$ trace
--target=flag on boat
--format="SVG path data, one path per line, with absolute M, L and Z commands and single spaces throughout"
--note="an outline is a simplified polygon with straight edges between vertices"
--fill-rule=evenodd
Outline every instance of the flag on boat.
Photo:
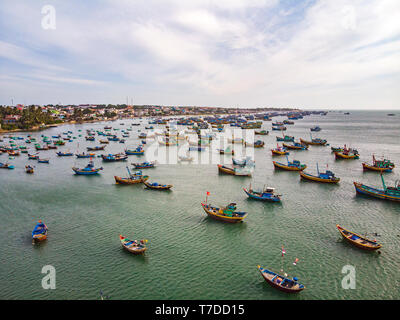
M 207 194 L 208 197 L 210 194 L 211 193 L 207 191 L 206 195 Z
M 297 263 L 299 260 L 297 257 L 293 263 L 293 265 L 297 265 Z
M 282 247 L 282 258 L 286 252 L 283 246 Z

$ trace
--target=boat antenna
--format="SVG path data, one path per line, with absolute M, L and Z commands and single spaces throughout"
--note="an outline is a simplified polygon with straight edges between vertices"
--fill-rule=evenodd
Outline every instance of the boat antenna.
M 316 163 L 317 167 L 317 169 L 318 177 L 320 175 L 319 170 L 318 162 Z

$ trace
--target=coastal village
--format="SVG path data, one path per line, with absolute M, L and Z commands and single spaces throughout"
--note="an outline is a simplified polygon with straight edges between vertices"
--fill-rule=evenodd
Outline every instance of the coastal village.
M 180 117 L 192 115 L 200 116 L 203 115 L 241 115 L 256 114 L 255 118 L 261 119 L 266 116 L 274 116 L 285 115 L 288 113 L 299 113 L 300 110 L 296 108 L 275 108 L 271 107 L 255 108 L 231 108 L 200 106 L 165 106 L 149 105 L 107 104 L 53 105 L 25 105 L 20 104 L 13 106 L 0 106 L 0 132 L 44 129 L 49 126 L 67 123 L 77 123 L 107 121 L 128 118 L 155 117 L 173 116 Z M 300 111 L 303 114 L 319 114 L 324 113 L 324 111 Z

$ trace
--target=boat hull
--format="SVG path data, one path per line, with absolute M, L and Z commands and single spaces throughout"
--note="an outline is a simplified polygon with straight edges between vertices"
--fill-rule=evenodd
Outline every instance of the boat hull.
M 347 155 L 341 152 L 334 152 L 335 154 L 336 159 L 359 159 L 359 155 L 355 154 L 351 155 Z
M 258 269 L 261 274 L 265 280 L 270 286 L 279 290 L 286 293 L 297 293 L 305 289 L 305 287 L 304 286 L 293 289 L 283 287 L 278 284 L 270 280 L 267 275 L 263 272 L 264 270 L 261 266 L 257 266 Z

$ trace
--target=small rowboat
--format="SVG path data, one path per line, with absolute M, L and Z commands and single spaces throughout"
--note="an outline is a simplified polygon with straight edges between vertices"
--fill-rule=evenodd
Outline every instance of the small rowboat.
M 297 282 L 297 278 L 290 279 L 280 275 L 274 272 L 262 267 L 259 264 L 257 267 L 261 274 L 268 284 L 277 289 L 284 292 L 289 293 L 297 293 L 305 289 L 305 286 Z
M 316 132 L 321 131 L 321 128 L 318 126 L 314 127 L 309 129 L 313 132 Z
M 109 144 L 109 141 L 107 140 L 100 140 L 98 141 L 102 144 Z
M 279 162 L 273 161 L 274 167 L 280 169 L 291 171 L 302 171 L 307 168 L 307 165 L 299 163 L 301 162 L 297 160 L 293 160 L 293 162 L 288 161 L 288 163 L 287 165 Z
M 47 239 L 48 228 L 47 227 L 40 219 L 32 231 L 32 240 L 35 242 L 39 242 Z
M 130 252 L 134 254 L 140 254 L 145 252 L 147 248 L 146 249 L 145 243 L 149 242 L 146 240 L 130 240 L 121 235 L 119 235 L 120 240 L 123 247 L 125 249 Z
M 329 183 L 338 183 L 340 180 L 340 178 L 335 177 L 333 173 L 332 172 L 327 170 L 325 173 L 319 173 L 319 171 L 317 176 L 306 173 L 302 171 L 300 171 L 300 175 L 302 179 L 308 180 L 316 182 Z
M 275 189 L 273 188 L 265 188 L 261 191 L 256 191 L 254 190 L 250 187 L 249 189 L 243 188 L 244 191 L 250 198 L 263 201 L 276 202 L 280 202 L 281 200 L 280 195 L 275 194 Z
M 233 223 L 242 222 L 244 219 L 248 214 L 245 212 L 235 212 L 236 208 L 236 204 L 232 203 L 227 206 L 228 207 L 222 208 L 214 207 L 208 204 L 202 203 L 201 204 L 202 206 L 207 215 L 214 219 L 226 222 Z
M 49 163 L 49 159 L 42 159 L 38 158 L 38 163 Z
M 25 166 L 26 173 L 31 174 L 35 173 L 34 172 L 34 168 L 32 166 L 28 165 Z
M 154 182 L 156 183 L 149 183 L 145 181 L 143 182 L 146 187 L 150 189 L 157 190 L 168 190 L 172 188 L 174 186 L 172 185 L 164 185 Z
M 381 245 L 379 244 L 374 240 L 370 240 L 360 235 L 350 231 L 338 225 L 336 225 L 340 233 L 343 237 L 345 239 L 352 244 L 362 249 L 372 251 L 381 248 Z

